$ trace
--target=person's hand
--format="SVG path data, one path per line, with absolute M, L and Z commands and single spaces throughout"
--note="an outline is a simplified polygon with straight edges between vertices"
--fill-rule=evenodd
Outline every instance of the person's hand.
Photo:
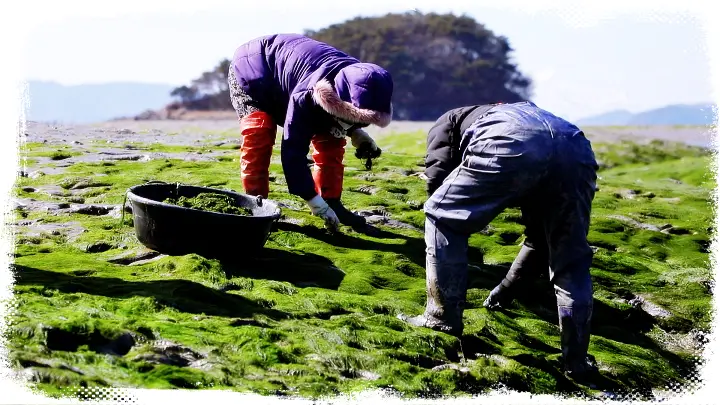
M 359 159 L 367 159 L 366 166 L 371 166 L 371 160 L 377 158 L 381 155 L 382 151 L 371 137 L 364 131 L 360 129 L 356 129 L 351 135 L 351 139 L 352 145 L 356 148 L 355 155 Z
M 307 201 L 307 203 L 311 210 L 312 214 L 321 218 L 324 220 L 326 228 L 331 231 L 334 232 L 338 231 L 340 222 L 337 216 L 334 212 L 320 195 L 316 195 L 315 197 Z
M 355 154 L 356 158 L 361 159 L 376 159 L 381 155 L 382 151 L 374 142 L 368 143 L 362 145 L 356 149 Z
M 356 149 L 355 156 L 360 159 L 373 159 L 379 157 L 381 154 L 381 150 L 370 136 L 363 129 L 357 129 L 350 135 L 352 144 Z

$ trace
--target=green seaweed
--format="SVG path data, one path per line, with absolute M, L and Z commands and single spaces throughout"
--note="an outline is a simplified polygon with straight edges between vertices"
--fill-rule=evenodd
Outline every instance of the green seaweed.
M 233 198 L 225 194 L 217 193 L 200 193 L 194 197 L 190 197 L 182 196 L 178 198 L 166 198 L 163 202 L 184 207 L 205 211 L 246 216 L 253 216 L 252 209 L 245 207 L 238 206 Z
M 427 199 L 421 177 L 424 133 L 384 135 L 377 140 L 384 153 L 369 171 L 348 153 L 343 200 L 348 209 L 376 210 L 412 227 L 379 226 L 380 234 L 364 235 L 344 226 L 342 234 L 330 235 L 282 181 L 278 144 L 271 166 L 270 198 L 298 209 L 286 209 L 261 253 L 229 262 L 197 256 L 150 256 L 136 238 L 131 222 L 120 223 L 115 217 L 29 211 L 12 219 L 80 227 L 79 233 L 30 232 L 31 227 L 19 227 L 13 261 L 15 308 L 8 318 L 5 347 L 14 370 L 27 372 L 33 385 L 49 396 L 78 386 L 158 388 L 227 389 L 271 395 L 296 395 L 312 398 L 380 388 L 408 397 L 481 394 L 498 386 L 539 394 L 572 393 L 586 396 L 609 390 L 624 398 L 634 392 L 647 397 L 671 383 L 690 388 L 702 349 L 689 344 L 698 333 L 711 330 L 712 273 L 709 262 L 712 218 L 711 194 L 716 184 L 710 169 L 711 154 L 700 149 L 664 143 L 637 146 L 625 143 L 594 145 L 603 164 L 593 208 L 589 239 L 596 252 L 592 267 L 595 301 L 590 352 L 599 364 L 603 378 L 596 390 L 581 386 L 562 374 L 559 362 L 559 336 L 553 290 L 545 270 L 527 282 L 530 293 L 522 294 L 504 311 L 489 311 L 481 305 L 491 289 L 501 280 L 519 250 L 523 231 L 519 209 L 507 210 L 469 240 L 469 286 L 464 335 L 460 340 L 422 328 L 412 328 L 394 317 L 398 313 L 422 313 L 426 298 L 422 203 Z M 65 168 L 65 173 L 18 178 L 15 189 L 60 185 L 94 203 L 122 205 L 127 187 L 153 180 L 243 189 L 235 161 L 201 162 L 172 159 L 107 163 L 79 162 Z M 628 302 L 636 295 L 669 312 L 665 317 L 653 317 Z M 67 202 L 74 197 L 21 193 L 43 202 Z M 33 155 L 43 144 L 25 144 L 26 154 Z M 654 226 L 659 230 L 641 229 L 626 219 Z M 106 249 L 88 249 L 88 245 L 102 242 Z

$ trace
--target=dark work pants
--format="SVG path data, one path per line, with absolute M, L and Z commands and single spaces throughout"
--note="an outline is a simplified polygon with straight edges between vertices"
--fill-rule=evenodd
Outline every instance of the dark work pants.
M 426 221 L 425 226 L 427 301 L 425 316 L 431 323 L 438 322 L 462 329 L 462 318 L 467 286 L 467 252 L 469 235 L 481 230 L 507 207 L 520 207 L 526 224 L 526 246 L 521 253 L 526 261 L 547 260 L 551 283 L 554 285 L 562 328 L 563 319 L 576 318 L 574 329 L 587 330 L 592 309 L 593 290 L 589 271 L 593 253 L 587 241 L 592 201 L 594 197 L 597 165 L 590 143 L 577 127 L 528 102 L 497 106 L 473 123 L 465 133 L 467 144 L 461 165 L 450 174 L 425 204 Z

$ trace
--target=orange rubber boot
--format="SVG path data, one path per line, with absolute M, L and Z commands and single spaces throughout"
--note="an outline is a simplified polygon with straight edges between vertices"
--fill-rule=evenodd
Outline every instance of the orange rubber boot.
M 322 197 L 333 210 L 342 224 L 354 227 L 362 226 L 366 224 L 365 218 L 351 212 L 344 207 L 340 199 L 343 189 L 343 181 L 344 169 L 343 160 L 345 152 L 346 138 L 339 139 L 332 136 L 327 135 L 325 136 L 316 136 L 312 138 L 313 152 L 312 157 L 315 163 L 314 168 L 313 177 L 318 194 Z
M 240 131 L 243 138 L 241 149 L 241 179 L 246 194 L 267 198 L 269 193 L 269 167 L 277 131 L 276 125 L 268 113 L 260 112 L 253 112 L 240 120 Z
M 341 139 L 330 136 L 316 136 L 312 138 L 313 152 L 312 157 L 315 163 L 314 167 L 313 178 L 316 186 L 316 190 L 324 200 L 333 199 L 339 199 L 342 193 L 344 168 L 343 161 L 345 151 L 346 139 Z

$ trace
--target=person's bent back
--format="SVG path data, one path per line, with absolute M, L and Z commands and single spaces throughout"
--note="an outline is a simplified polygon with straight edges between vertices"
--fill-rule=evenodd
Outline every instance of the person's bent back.
M 427 301 L 425 313 L 415 317 L 399 316 L 411 324 L 431 328 L 459 336 L 463 333 L 463 317 L 467 288 L 467 252 L 469 235 L 481 230 L 507 207 L 520 207 L 526 228 L 524 243 L 508 274 L 550 270 L 550 279 L 555 287 L 565 371 L 577 376 L 593 370 L 587 360 L 593 302 L 590 268 L 593 253 L 587 241 L 592 201 L 594 197 L 597 165 L 590 143 L 576 126 L 528 102 L 519 103 L 465 107 L 449 111 L 438 120 L 428 134 L 426 169 L 429 198 L 425 204 L 425 222 Z

